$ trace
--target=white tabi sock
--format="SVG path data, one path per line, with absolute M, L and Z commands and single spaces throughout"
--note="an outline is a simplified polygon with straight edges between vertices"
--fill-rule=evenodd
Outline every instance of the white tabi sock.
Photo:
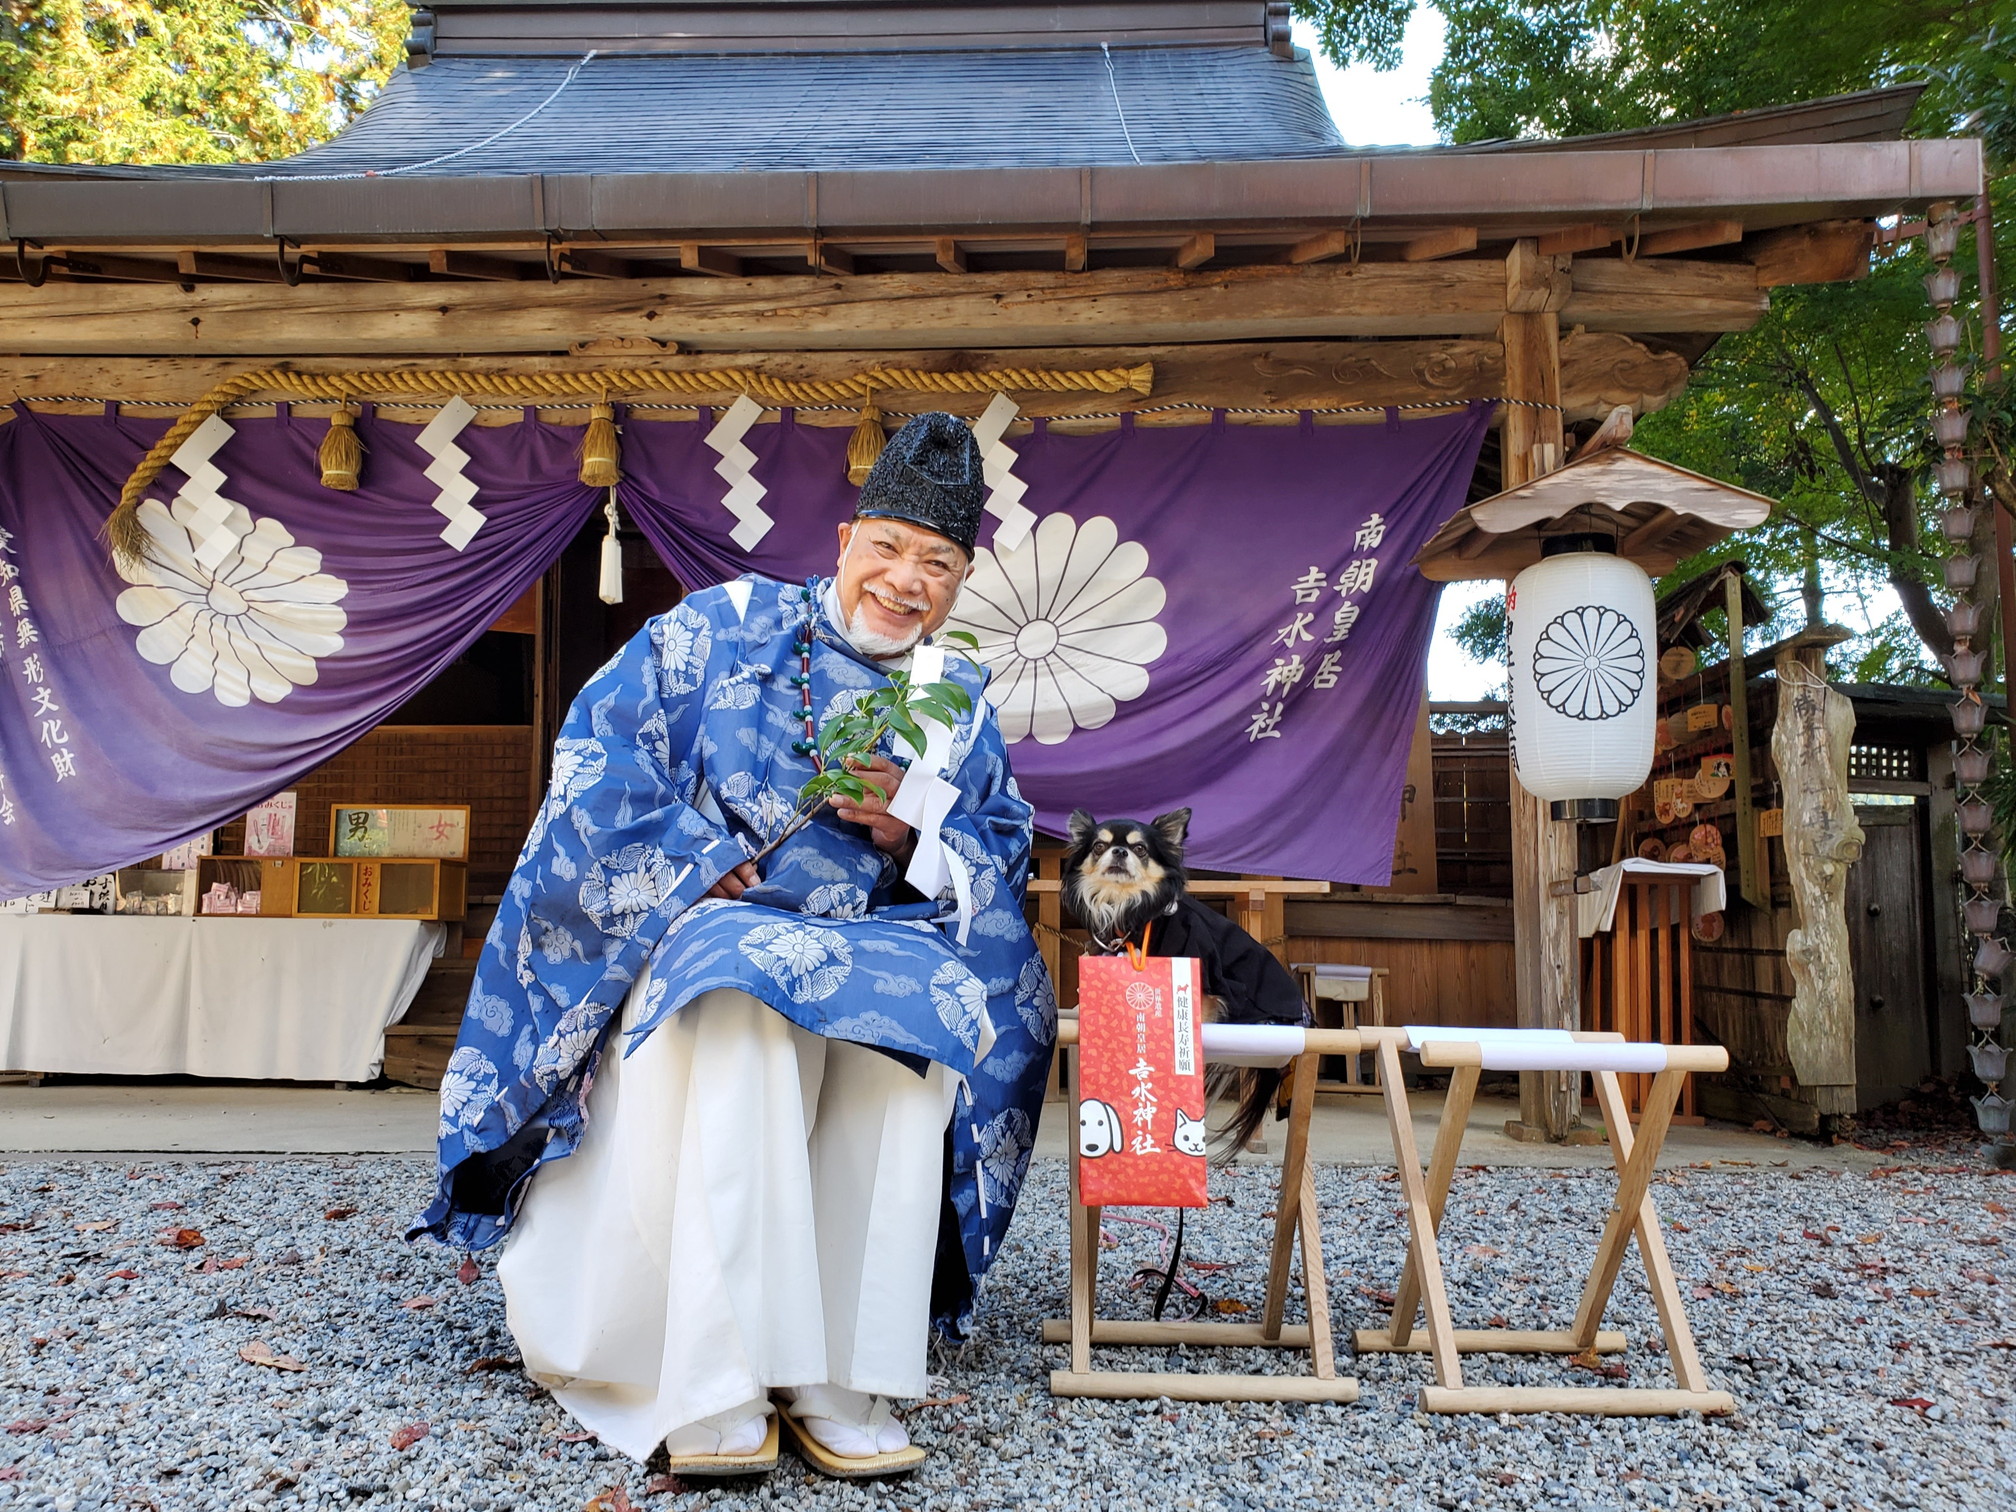
M 753 1455 L 763 1444 L 768 1431 L 767 1420 L 772 1409 L 767 1399 L 759 1399 L 673 1430 L 664 1440 L 667 1453 L 674 1457 L 704 1455 Z
M 890 1398 L 857 1392 L 831 1383 L 783 1390 L 777 1393 L 787 1401 L 787 1409 L 814 1439 L 835 1455 L 848 1458 L 862 1458 L 901 1451 L 909 1446 L 910 1441 L 902 1424 L 893 1418 Z

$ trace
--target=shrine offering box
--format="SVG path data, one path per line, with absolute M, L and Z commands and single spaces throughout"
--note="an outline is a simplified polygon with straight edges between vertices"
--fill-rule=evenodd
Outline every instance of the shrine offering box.
M 331 805 L 331 850 L 335 857 L 426 858 L 467 862 L 469 850 L 470 806 L 450 804 L 429 805 L 340 803 Z
M 197 901 L 200 894 L 198 870 L 169 870 L 130 868 L 115 872 L 113 907 L 115 914 L 193 917 L 197 912 Z
M 368 917 L 460 921 L 466 914 L 467 867 L 465 862 L 435 858 L 393 858 L 338 857 L 332 858 L 293 858 L 296 871 L 292 913 L 300 917 Z
M 1200 963 L 1196 958 L 1122 956 L 1083 957 L 1079 964 L 1080 1071 L 1078 1137 L 1079 1201 L 1088 1206 L 1203 1206 L 1207 1204 L 1206 1112 L 1201 1041 L 1202 988 Z

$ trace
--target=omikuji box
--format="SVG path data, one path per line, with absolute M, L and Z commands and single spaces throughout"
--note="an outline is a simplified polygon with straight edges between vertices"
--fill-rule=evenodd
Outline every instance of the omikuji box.
M 463 862 L 438 859 L 376 859 L 346 858 L 294 858 L 297 871 L 293 913 L 300 917 L 368 917 L 431 920 L 461 920 L 466 914 L 467 865 Z
M 1201 1207 L 1207 1204 L 1206 1113 L 1201 1041 L 1202 982 L 1197 959 L 1144 956 L 1138 964 L 1124 956 L 1082 958 L 1079 964 L 1080 1088 L 1078 1143 L 1080 1201 L 1089 1206 Z

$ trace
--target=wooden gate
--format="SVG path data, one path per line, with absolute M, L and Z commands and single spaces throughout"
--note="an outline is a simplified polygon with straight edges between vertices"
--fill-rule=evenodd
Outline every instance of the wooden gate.
M 1857 818 L 1866 835 L 1862 857 L 1849 871 L 1845 901 L 1856 1004 L 1857 1111 L 1907 1096 L 1933 1072 L 1931 945 L 1926 899 L 1933 895 L 1929 884 L 1924 803 L 1917 799 L 1907 804 L 1857 805 Z

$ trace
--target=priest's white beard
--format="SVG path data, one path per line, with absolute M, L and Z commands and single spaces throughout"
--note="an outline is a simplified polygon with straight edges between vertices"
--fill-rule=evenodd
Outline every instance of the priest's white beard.
M 864 590 L 853 614 L 846 620 L 845 629 L 850 644 L 863 654 L 873 658 L 884 658 L 898 656 L 908 652 L 923 638 L 923 627 L 921 621 L 914 631 L 901 637 L 893 637 L 871 629 L 866 618 L 866 593 Z M 905 608 L 928 614 L 929 606 L 900 601 Z

